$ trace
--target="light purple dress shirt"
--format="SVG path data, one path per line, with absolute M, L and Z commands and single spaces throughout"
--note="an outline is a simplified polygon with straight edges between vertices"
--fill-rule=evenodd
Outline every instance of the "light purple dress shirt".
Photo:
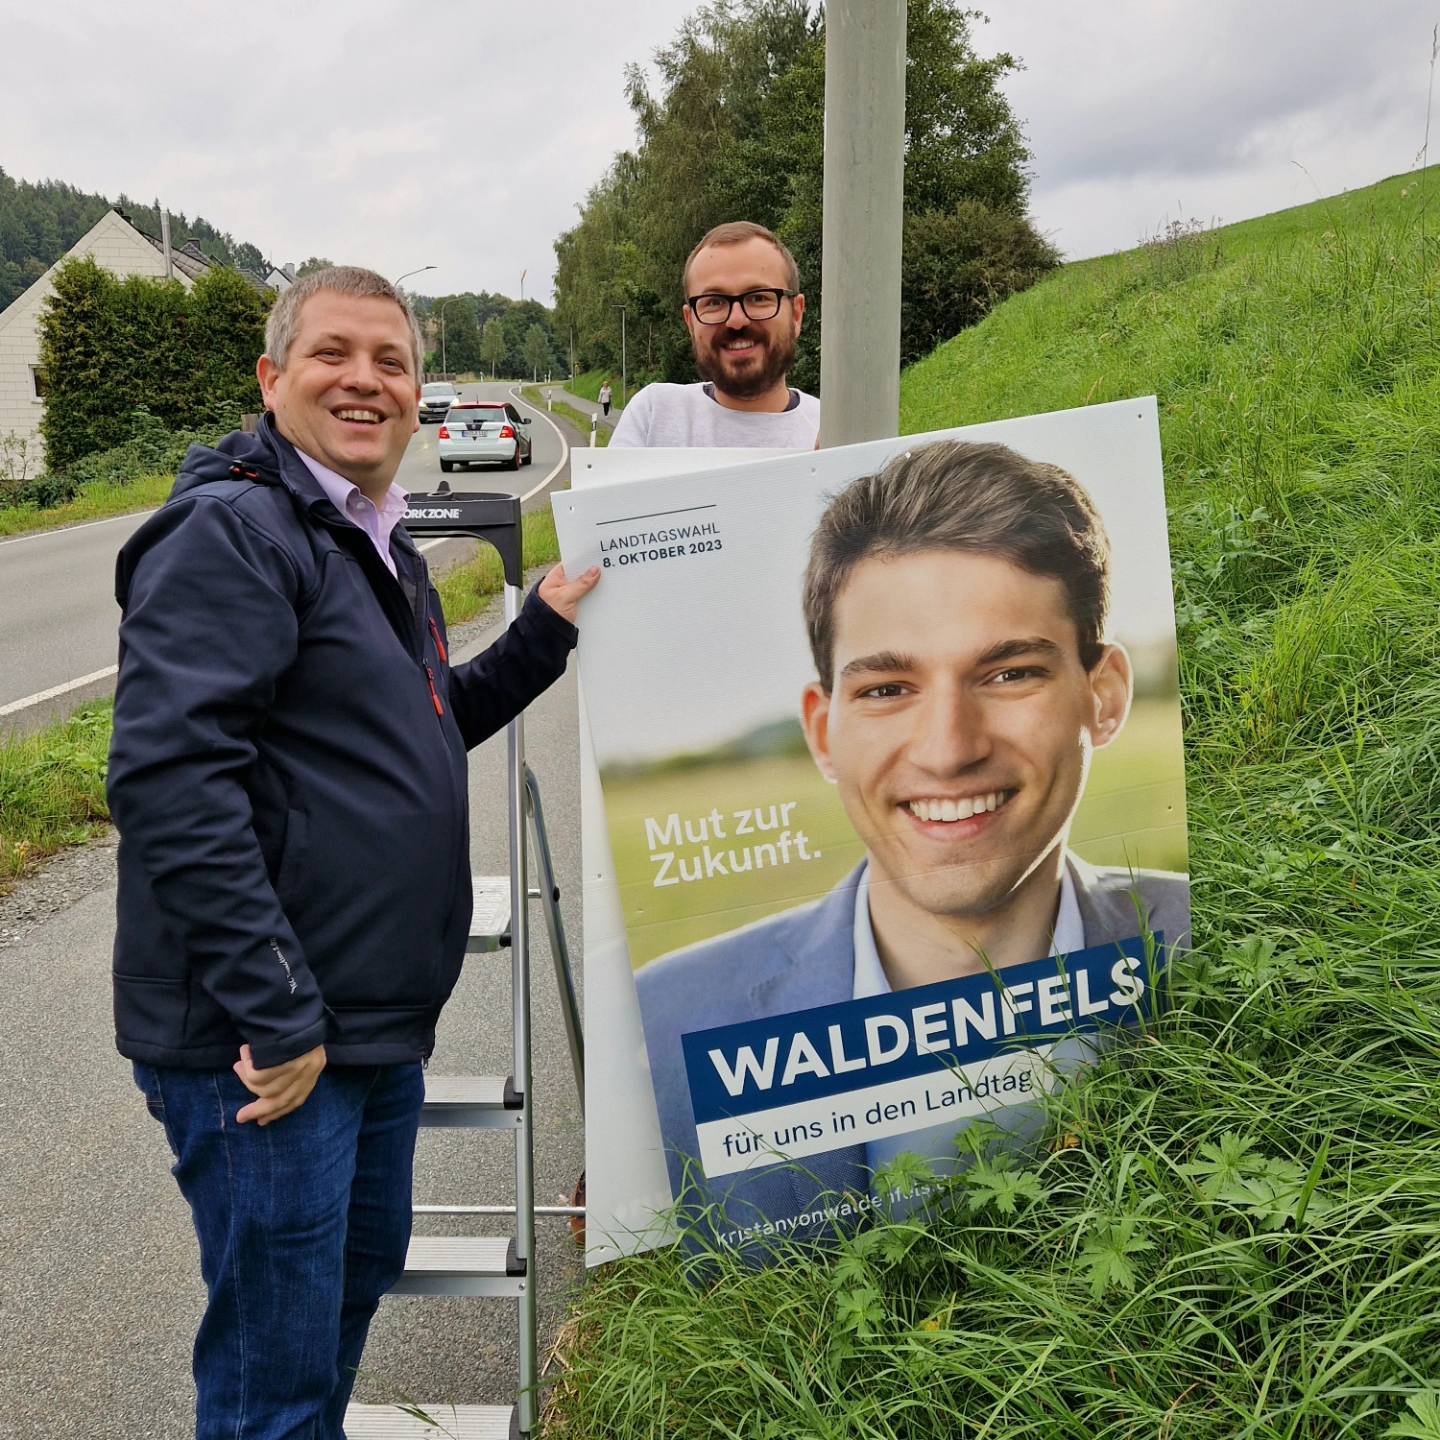
M 297 453 L 335 506 L 343 515 L 367 534 L 392 575 L 397 575 L 396 565 L 390 552 L 390 537 L 396 524 L 403 518 L 407 508 L 408 493 L 397 484 L 391 483 L 380 508 L 368 499 L 353 482 L 324 466 L 297 448 Z

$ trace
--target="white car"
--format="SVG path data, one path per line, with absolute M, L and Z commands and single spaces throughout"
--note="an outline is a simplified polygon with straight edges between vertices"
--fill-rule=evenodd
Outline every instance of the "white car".
M 517 470 L 532 461 L 532 441 L 529 433 L 530 419 L 520 415 L 513 404 L 495 401 L 458 401 L 450 406 L 438 433 L 439 467 L 445 472 L 475 463 L 495 464 Z

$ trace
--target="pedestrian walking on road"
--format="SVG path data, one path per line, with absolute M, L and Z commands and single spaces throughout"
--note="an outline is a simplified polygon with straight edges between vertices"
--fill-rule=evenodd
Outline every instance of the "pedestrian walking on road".
M 565 671 L 579 602 L 600 572 L 569 579 L 558 565 L 540 583 L 509 630 L 481 656 L 451 669 L 440 602 L 402 520 L 407 498 L 392 482 L 418 419 L 421 337 L 404 297 L 378 274 L 342 266 L 307 275 L 274 303 L 257 372 L 268 412 L 257 431 L 189 450 L 170 498 L 121 550 L 116 574 L 122 621 L 108 799 L 120 834 L 114 993 L 117 1042 L 174 1156 L 173 1172 L 193 1213 L 208 1301 L 194 1347 L 198 1440 L 338 1439 L 372 1315 L 402 1270 L 410 1233 L 412 1156 L 437 1018 L 459 975 L 471 915 L 466 751 L 503 727 Z
M 686 301 L 683 311 L 701 384 L 649 384 L 630 399 L 611 437 L 611 447 L 761 447 L 811 450 L 818 440 L 820 401 L 788 385 L 806 307 L 795 260 L 780 239 L 763 226 L 741 221 L 716 226 L 703 237 L 688 257 L 682 279 Z
M 602 408 L 602 412 L 605 417 L 609 416 L 612 400 L 612 388 L 610 382 L 607 378 L 602 384 L 598 393 L 598 400 Z

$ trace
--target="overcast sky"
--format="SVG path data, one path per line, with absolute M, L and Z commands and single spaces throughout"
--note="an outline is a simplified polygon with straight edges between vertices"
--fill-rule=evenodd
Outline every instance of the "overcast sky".
M 668 41 L 695 0 L 438 0 L 403 8 L 391 0 L 179 6 L 148 0 L 59 0 L 7 8 L 0 26 L 0 166 L 17 179 L 59 178 L 88 191 L 161 201 L 257 244 L 273 261 L 300 261 L 315 253 L 397 275 L 433 263 L 410 287 L 429 294 L 485 290 L 528 294 L 549 300 L 554 238 L 575 221 L 577 202 L 633 136 L 622 71 Z M 1424 140 L 1434 0 L 1169 0 L 1007 0 L 976 33 L 982 54 L 1008 49 L 1027 65 L 1006 87 L 1034 150 L 1032 212 L 1070 258 L 1130 247 L 1174 218 L 1238 220 L 1410 169 Z

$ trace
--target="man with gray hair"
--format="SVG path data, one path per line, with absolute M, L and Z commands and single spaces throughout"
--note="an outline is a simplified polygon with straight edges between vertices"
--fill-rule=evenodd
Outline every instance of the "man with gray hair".
M 412 1157 L 436 1019 L 458 976 L 470 922 L 466 751 L 506 725 L 565 670 L 578 606 L 599 571 L 570 580 L 559 565 L 542 580 L 507 633 L 474 660 L 451 667 L 441 606 L 422 558 L 400 524 L 407 498 L 392 482 L 418 419 L 421 338 L 403 295 L 376 273 L 339 266 L 308 275 L 275 302 L 257 372 L 268 412 L 258 431 L 189 450 L 171 496 L 122 549 L 116 571 L 123 615 L 108 798 L 120 835 L 114 987 L 117 1042 L 174 1156 L 173 1172 L 192 1211 L 209 1299 L 194 1347 L 198 1440 L 337 1440 L 373 1311 L 402 1270 L 409 1236 Z

